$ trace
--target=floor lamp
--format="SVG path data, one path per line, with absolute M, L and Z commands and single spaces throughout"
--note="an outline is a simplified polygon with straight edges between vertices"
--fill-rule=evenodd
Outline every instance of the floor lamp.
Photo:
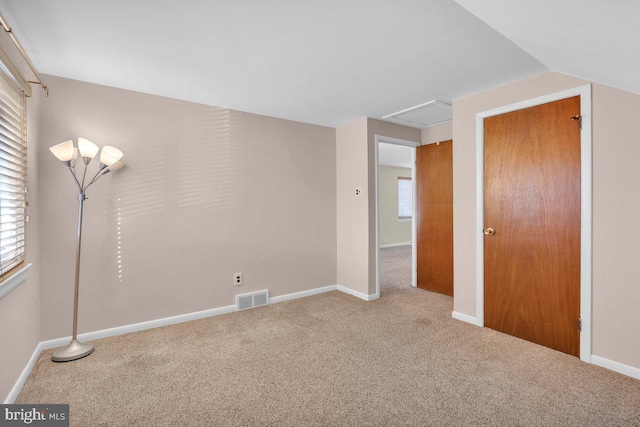
M 71 341 L 68 345 L 57 349 L 53 354 L 52 360 L 58 362 L 72 361 L 89 355 L 94 351 L 95 347 L 90 343 L 81 343 L 77 338 L 78 308 L 80 262 L 83 210 L 83 203 L 87 199 L 86 194 L 87 189 L 101 177 L 110 172 L 114 172 L 122 167 L 124 163 L 120 161 L 123 155 L 121 151 L 114 147 L 108 146 L 103 147 L 100 156 L 100 166 L 94 177 L 85 185 L 87 170 L 89 164 L 99 151 L 99 147 L 92 142 L 83 138 L 78 138 L 77 148 L 75 147 L 72 140 L 50 147 L 51 152 L 68 167 L 78 188 L 78 220 L 76 254 L 74 300 L 73 325 L 73 333 Z M 76 161 L 79 152 L 84 164 L 84 169 L 80 181 L 76 172 Z

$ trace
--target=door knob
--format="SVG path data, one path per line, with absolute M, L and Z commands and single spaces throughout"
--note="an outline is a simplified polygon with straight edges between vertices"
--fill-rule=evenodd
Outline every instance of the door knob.
M 483 230 L 484 234 L 490 236 L 495 234 L 495 230 L 492 228 L 487 228 Z

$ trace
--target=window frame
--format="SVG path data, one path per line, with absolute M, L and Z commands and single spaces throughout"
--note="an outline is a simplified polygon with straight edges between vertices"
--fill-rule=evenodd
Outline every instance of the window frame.
M 404 177 L 399 176 L 397 179 L 398 201 L 397 200 L 398 208 L 398 222 L 407 222 L 412 221 L 413 217 L 413 181 L 411 177 Z M 410 200 L 411 204 L 410 215 L 408 216 L 401 216 L 401 195 L 400 186 L 402 181 L 408 181 L 411 183 Z
M 0 107 L 0 122 L 4 123 L 4 129 L 2 137 L 5 141 L 0 141 L 6 148 L 0 151 L 0 168 L 12 173 L 5 174 L 5 193 L 14 195 L 14 206 L 10 206 L 13 212 L 7 215 L 20 219 L 11 218 L 15 221 L 18 238 L 17 242 L 23 244 L 15 249 L 15 254 L 9 258 L 8 266 L 4 271 L 0 262 L 0 297 L 5 295 L 25 280 L 31 264 L 26 264 L 26 246 L 28 214 L 28 187 L 27 176 L 28 172 L 27 121 L 27 113 L 26 98 L 31 96 L 31 87 L 4 52 L 0 48 L 0 90 L 5 92 L 0 97 L 5 98 L 4 105 Z M 0 242 L 7 237 L 0 232 Z M 15 128 L 14 132 L 6 126 L 12 124 Z M 21 181 L 21 184 L 10 183 L 9 181 Z M 12 165 L 15 169 L 8 168 L 7 164 Z M 3 207 L 0 203 L 0 217 Z M 16 208 L 15 202 L 22 205 Z

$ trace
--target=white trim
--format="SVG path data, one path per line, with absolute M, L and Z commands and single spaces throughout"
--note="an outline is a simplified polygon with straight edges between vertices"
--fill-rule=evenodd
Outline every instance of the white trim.
M 14 289 L 24 282 L 27 278 L 28 274 L 28 270 L 32 267 L 33 263 L 29 263 L 6 279 L 0 284 L 0 299 L 11 292 Z
M 337 285 L 332 285 L 330 286 L 292 293 L 284 295 L 269 298 L 270 303 L 278 303 L 292 300 L 305 297 L 310 296 L 337 290 Z
M 87 333 L 78 336 L 82 341 L 93 340 L 175 324 L 230 313 L 236 311 L 234 305 L 175 316 Z M 10 404 L 14 402 L 29 376 L 40 354 L 44 350 L 55 348 L 67 344 L 71 337 L 65 337 L 38 343 L 28 362 L 3 403 Z M 379 294 L 367 295 L 340 285 L 333 285 L 325 287 L 287 294 L 281 296 L 270 298 L 270 303 L 278 303 L 337 290 L 359 298 L 366 301 L 371 301 L 379 298 Z M 631 377 L 640 379 L 640 369 L 597 356 L 591 356 L 591 363 L 620 373 Z M 478 320 L 474 317 L 453 311 L 451 317 L 480 327 Z
M 411 222 L 413 220 L 412 217 L 408 217 L 406 218 L 398 218 L 398 222 L 401 223 Z
M 90 341 L 135 332 L 202 319 L 230 313 L 237 311 L 235 304 L 221 307 L 158 319 L 91 332 L 78 335 L 79 340 L 84 341 Z M 277 303 L 331 291 L 338 289 L 336 285 L 330 286 L 292 293 L 269 298 L 270 303 Z M 42 342 L 44 350 L 58 347 L 66 344 L 72 338 L 70 336 Z
M 417 185 L 416 169 L 416 148 L 415 146 L 411 153 L 411 166 L 412 181 L 415 185 L 412 185 L 413 198 L 412 203 L 412 219 L 417 218 L 417 210 L 416 206 L 417 196 Z M 412 246 L 412 280 L 411 284 L 415 289 L 417 286 L 417 220 L 412 222 L 412 242 L 416 242 L 416 244 Z
M 380 249 L 393 247 L 408 246 L 412 244 L 411 242 L 405 242 L 403 243 L 397 243 L 381 245 L 379 247 Z
M 82 341 L 90 341 L 134 332 L 138 332 L 159 327 L 167 326 L 229 313 L 236 312 L 236 305 L 230 305 L 222 307 L 163 318 L 81 334 L 77 337 Z M 72 337 L 69 336 L 40 342 L 36 347 L 31 357 L 6 399 L 4 403 L 9 404 L 14 402 L 32 370 L 40 354 L 44 350 L 56 348 L 67 344 Z M 269 303 L 277 303 L 333 291 L 338 289 L 338 284 L 302 291 L 269 298 Z M 340 286 L 342 291 L 369 301 L 378 298 L 373 295 L 365 295 Z
M 640 368 L 638 368 L 598 356 L 592 354 L 591 359 L 591 363 L 593 364 L 619 373 L 636 379 L 640 379 Z
M 484 235 L 482 231 L 484 228 L 484 118 L 477 114 L 476 117 L 476 313 L 477 325 L 484 328 Z
M 356 297 L 361 299 L 365 301 L 371 301 L 375 300 L 379 298 L 379 291 L 375 294 L 368 295 L 352 289 L 341 285 L 337 285 L 337 290 L 341 291 L 342 292 Z
M 476 326 L 478 326 L 482 327 L 483 326 L 478 323 L 478 319 L 475 317 L 464 314 L 454 311 L 452 313 L 452 318 L 472 324 Z
M 591 84 L 574 88 L 501 107 L 481 112 L 476 114 L 476 219 L 476 316 L 479 326 L 484 326 L 484 236 L 482 232 L 484 225 L 484 119 L 489 117 L 564 99 L 575 96 L 580 96 L 580 103 L 582 120 L 581 141 L 581 272 L 580 295 L 580 316 L 582 320 L 582 331 L 580 335 L 580 359 L 588 363 L 591 361 L 592 321 L 592 191 L 592 121 Z
M 374 154 L 375 164 L 374 173 L 375 189 L 374 193 L 375 201 L 375 270 L 376 292 L 375 294 L 367 296 L 367 301 L 379 298 L 380 294 L 380 249 L 382 246 L 380 244 L 379 182 L 379 143 L 386 143 L 411 147 L 411 164 L 412 182 L 416 183 L 415 168 L 415 148 L 421 145 L 421 143 L 375 134 Z M 416 245 L 412 245 L 412 286 L 417 287 L 417 252 Z M 413 193 L 412 214 L 412 218 L 416 218 L 416 185 L 412 186 Z M 416 229 L 416 221 L 412 221 L 412 241 L 415 242 L 417 234 Z M 363 298 L 359 295 L 354 295 L 360 298 Z M 337 289 L 341 290 L 339 284 Z M 365 294 L 357 293 L 361 295 Z
M 416 142 L 397 138 L 380 135 L 375 135 L 376 140 L 376 144 L 380 142 L 385 143 L 410 147 L 414 148 L 420 146 L 421 144 L 420 142 Z M 377 161 L 376 164 L 377 166 Z
M 28 362 L 9 393 L 4 402 L 4 404 L 13 404 L 15 401 L 19 393 L 24 385 L 37 361 L 40 354 L 43 349 L 42 343 L 38 343 L 35 348 Z
M 235 312 L 236 310 L 235 304 L 222 307 L 216 308 L 173 316 L 116 327 L 85 333 L 77 335 L 80 341 L 91 341 L 110 337 L 162 327 L 215 316 Z M 69 336 L 41 342 L 43 349 L 49 349 L 58 347 L 66 344 L 70 341 L 71 337 Z
M 582 330 L 580 336 L 580 359 L 591 364 L 592 350 L 592 258 L 593 208 L 592 199 L 593 195 L 592 182 L 593 178 L 592 129 L 592 96 L 591 85 L 582 86 L 580 102 L 582 127 L 581 134 L 581 274 L 580 301 L 581 308 Z

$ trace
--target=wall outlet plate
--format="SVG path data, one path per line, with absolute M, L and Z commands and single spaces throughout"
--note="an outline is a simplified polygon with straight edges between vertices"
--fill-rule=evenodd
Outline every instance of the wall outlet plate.
M 356 187 L 355 190 L 355 196 L 358 197 L 362 196 L 362 187 Z
M 238 286 L 242 285 L 243 281 L 242 273 L 235 273 L 234 276 L 234 286 Z

